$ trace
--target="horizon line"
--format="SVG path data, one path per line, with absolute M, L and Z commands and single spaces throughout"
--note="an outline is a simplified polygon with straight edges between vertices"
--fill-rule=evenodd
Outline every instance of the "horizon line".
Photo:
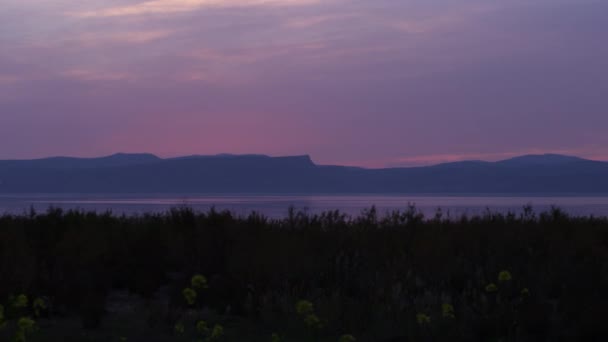
M 100 159 L 124 155 L 125 156 L 146 156 L 153 157 L 163 160 L 190 158 L 223 157 L 265 157 L 272 158 L 305 157 L 310 159 L 315 165 L 324 166 L 336 166 L 355 167 L 369 169 L 404 168 L 415 167 L 425 167 L 464 162 L 479 162 L 494 163 L 522 157 L 545 156 L 556 156 L 590 161 L 605 162 L 608 158 L 600 156 L 588 156 L 550 151 L 544 152 L 539 152 L 535 151 L 530 153 L 494 153 L 472 154 L 440 154 L 395 158 L 381 163 L 377 161 L 338 163 L 316 162 L 310 154 L 276 154 L 254 153 L 226 153 L 204 154 L 176 154 L 166 155 L 147 152 L 118 152 L 94 156 L 56 155 L 28 158 L 16 158 L 0 159 L 0 161 L 31 161 L 63 158 L 72 159 Z

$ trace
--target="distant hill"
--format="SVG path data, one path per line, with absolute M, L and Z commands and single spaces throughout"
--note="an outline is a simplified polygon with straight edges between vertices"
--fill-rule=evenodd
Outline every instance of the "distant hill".
M 582 162 L 587 160 L 577 157 L 560 155 L 556 154 L 544 154 L 542 155 L 526 155 L 513 158 L 497 162 L 498 164 L 509 165 L 527 166 L 532 165 L 561 165 L 569 163 Z
M 54 157 L 40 159 L 26 160 L 0 160 L 0 168 L 5 167 L 22 167 L 57 168 L 62 168 L 66 169 L 73 168 L 94 168 L 101 167 L 124 166 L 141 164 L 161 161 L 162 159 L 152 154 L 130 154 L 119 153 L 109 156 L 97 158 Z
M 351 167 L 316 165 L 309 156 L 273 157 L 262 155 L 237 155 L 191 156 L 165 159 L 149 154 L 117 154 L 100 158 L 81 158 L 59 157 L 31 160 L 0 160 L 0 193 L 199 193 L 236 194 L 255 193 L 278 194 L 296 193 L 301 194 L 406 193 L 451 194 L 608 194 L 608 163 L 560 155 L 527 155 L 497 162 L 467 161 L 424 167 L 373 169 Z

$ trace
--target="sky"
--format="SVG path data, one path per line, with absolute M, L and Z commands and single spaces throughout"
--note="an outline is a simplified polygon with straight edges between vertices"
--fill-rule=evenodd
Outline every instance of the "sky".
M 529 153 L 561 153 L 608 161 L 608 0 L 112 0 L 1 0 L 0 11 L 0 159 L 20 159 L 62 155 L 92 157 L 121 152 L 149 152 L 163 157 L 216 153 L 287 155 L 309 154 L 316 163 L 381 167 L 423 165 L 467 159 L 498 160 Z

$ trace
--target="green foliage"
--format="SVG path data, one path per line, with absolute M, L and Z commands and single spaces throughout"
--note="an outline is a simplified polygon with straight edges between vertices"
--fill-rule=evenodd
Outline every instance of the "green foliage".
M 0 304 L 0 329 L 2 329 L 6 324 L 5 319 L 4 306 Z
M 26 342 L 28 336 L 34 332 L 36 328 L 36 324 L 35 321 L 28 317 L 20 317 L 17 323 L 17 329 L 15 333 L 14 342 Z
M 416 313 L 416 321 L 418 324 L 423 326 L 428 325 L 431 323 L 431 317 L 426 314 L 422 313 L 418 313 L 417 315 Z
M 321 321 L 320 320 L 318 316 L 314 314 L 307 314 L 309 315 L 305 315 L 304 320 L 305 325 L 309 328 L 312 329 L 318 329 L 322 327 Z
M 296 303 L 295 310 L 296 308 L 296 313 L 300 316 L 303 321 L 305 326 L 309 329 L 314 331 L 320 329 L 324 326 L 323 325 L 319 317 L 315 314 L 314 310 L 314 306 L 311 301 L 304 300 L 300 300 Z
M 445 303 L 443 304 L 442 305 L 442 317 L 450 319 L 454 319 L 455 317 L 454 307 L 450 304 L 449 303 Z
M 498 276 L 498 280 L 500 283 L 505 282 L 511 281 L 512 279 L 511 273 L 508 271 L 504 270 L 500 272 Z
M 201 336 L 204 340 L 210 342 L 217 341 L 221 340 L 224 336 L 224 330 L 223 326 L 219 324 L 215 324 L 211 330 L 206 321 L 200 320 L 196 324 L 196 330 L 197 334 Z M 202 341 L 203 339 L 199 339 Z
M 339 339 L 338 342 L 356 342 L 356 338 L 352 335 L 348 334 L 344 334 L 346 335 L 342 335 Z
M 28 304 L 28 298 L 25 294 L 21 294 L 16 297 L 12 298 L 12 300 L 11 301 L 15 309 L 22 309 L 27 308 Z
M 296 311 L 298 315 L 305 316 L 311 314 L 314 312 L 314 308 L 313 304 L 309 301 L 303 300 L 301 300 L 296 303 Z
M 269 340 L 269 329 L 279 329 L 291 338 L 294 332 L 307 335 L 308 340 L 337 340 L 339 332 L 347 331 L 367 342 L 375 336 L 411 341 L 498 341 L 551 341 L 592 340 L 592 336 L 608 336 L 608 326 L 603 323 L 608 283 L 608 218 L 570 217 L 554 210 L 546 213 L 500 214 L 489 213 L 478 217 L 451 217 L 444 212 L 427 220 L 414 207 L 381 215 L 375 208 L 355 218 L 335 211 L 312 215 L 294 210 L 285 219 L 273 219 L 254 214 L 242 218 L 220 210 L 200 213 L 184 208 L 161 214 L 147 214 L 131 217 L 53 209 L 41 214 L 0 216 L 0 300 L 4 305 L 0 319 L 6 326 L 0 333 L 0 340 L 16 331 L 19 318 L 28 315 L 40 321 L 57 310 L 67 317 L 79 316 L 87 326 L 98 327 L 107 306 L 107 294 L 124 289 L 146 301 L 163 292 L 170 305 L 160 310 L 153 326 L 169 335 L 182 319 L 182 339 L 209 337 L 214 329 L 210 324 L 206 335 L 194 330 L 198 319 L 230 325 L 228 340 L 237 335 L 233 323 L 258 332 L 257 340 Z M 45 294 L 42 301 L 34 296 L 9 296 L 22 293 Z M 417 314 L 425 315 L 419 326 Z
M 201 320 L 197 322 L 196 327 L 197 332 L 202 335 L 207 335 L 209 332 L 209 328 L 206 322 L 202 320 Z
M 174 327 L 174 330 L 177 335 L 183 335 L 185 332 L 185 324 L 184 326 L 183 322 L 177 322 Z
M 216 324 L 213 328 L 209 337 L 209 341 L 216 341 L 222 339 L 224 335 L 224 329 L 222 325 Z
M 182 294 L 185 300 L 188 305 L 194 305 L 196 301 L 197 296 L 197 292 L 194 290 L 190 288 L 185 288 L 184 290 L 183 288 Z
M 498 290 L 498 288 L 496 284 L 494 283 L 490 283 L 485 287 L 485 291 L 489 293 L 497 292 Z
M 28 317 L 23 317 L 18 320 L 18 324 L 17 325 L 19 329 L 24 331 L 29 332 L 33 331 L 35 327 L 35 321 Z
M 192 288 L 199 291 L 208 288 L 207 279 L 203 275 L 197 274 L 192 277 L 191 282 Z
M 34 312 L 36 317 L 38 317 L 40 316 L 42 311 L 47 309 L 47 307 L 46 303 L 43 299 L 38 297 L 34 300 L 33 305 Z

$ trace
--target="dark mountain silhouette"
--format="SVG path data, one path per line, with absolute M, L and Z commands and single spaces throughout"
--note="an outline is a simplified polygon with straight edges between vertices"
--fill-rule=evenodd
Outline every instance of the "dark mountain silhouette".
M 0 167 L 24 167 L 57 168 L 94 168 L 101 167 L 124 166 L 141 164 L 160 161 L 163 160 L 152 154 L 130 154 L 118 153 L 110 156 L 95 158 L 85 158 L 63 157 L 52 157 L 40 159 L 28 160 L 8 160 L 0 161 Z
M 150 154 L 117 154 L 101 158 L 76 158 L 60 157 L 32 160 L 12 160 L 0 161 L 0 193 L 261 193 L 274 194 L 297 193 L 302 194 L 341 193 L 348 194 L 361 193 L 502 194 L 608 194 L 608 163 L 558 155 L 528 155 L 497 162 L 467 161 L 424 167 L 373 169 L 350 167 L 316 165 L 309 156 L 271 157 L 263 155 L 237 155 L 191 156 L 163 159 Z

